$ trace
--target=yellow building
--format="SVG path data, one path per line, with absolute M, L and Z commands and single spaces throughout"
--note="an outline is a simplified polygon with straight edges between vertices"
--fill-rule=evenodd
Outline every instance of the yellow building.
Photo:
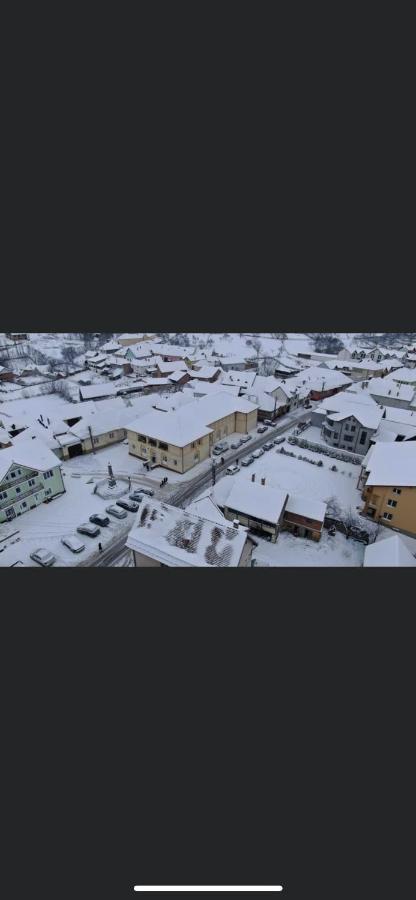
M 137 419 L 128 426 L 127 433 L 130 454 L 136 456 L 152 465 L 158 465 L 182 473 L 186 472 L 199 463 L 209 458 L 213 447 L 219 441 L 235 433 L 246 434 L 255 429 L 257 422 L 257 406 L 243 399 L 219 392 L 169 412 L 162 412 L 155 410 Z
M 416 537 L 416 442 L 408 441 L 407 442 L 377 443 L 369 452 L 364 461 L 359 483 L 364 503 L 363 513 L 376 522 L 408 535 Z

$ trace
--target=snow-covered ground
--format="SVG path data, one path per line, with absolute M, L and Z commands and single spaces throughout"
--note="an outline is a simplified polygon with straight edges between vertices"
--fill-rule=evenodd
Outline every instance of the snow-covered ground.
M 324 530 L 321 541 L 317 542 L 294 536 L 287 532 L 282 532 L 275 544 L 256 537 L 258 546 L 253 553 L 253 557 L 261 567 L 267 565 L 273 567 L 359 567 L 363 565 L 365 545 L 345 536 L 338 532 L 333 537 L 329 535 L 328 531 Z

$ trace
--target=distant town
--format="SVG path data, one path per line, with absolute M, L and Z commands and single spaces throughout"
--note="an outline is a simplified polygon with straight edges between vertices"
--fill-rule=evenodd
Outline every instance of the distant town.
M 264 333 L 199 334 L 183 333 L 4 333 L 0 333 L 0 567 L 331 567 L 416 567 L 416 334 Z

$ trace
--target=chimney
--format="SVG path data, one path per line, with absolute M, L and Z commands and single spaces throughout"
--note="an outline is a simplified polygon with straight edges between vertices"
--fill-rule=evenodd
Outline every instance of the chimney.
M 233 522 L 233 526 L 237 531 L 239 527 L 239 521 L 238 519 L 234 519 Z
M 255 473 L 252 473 L 252 482 L 255 482 L 256 478 L 256 477 Z
M 266 478 L 264 477 L 262 477 L 261 482 L 262 485 L 264 486 L 266 483 Z

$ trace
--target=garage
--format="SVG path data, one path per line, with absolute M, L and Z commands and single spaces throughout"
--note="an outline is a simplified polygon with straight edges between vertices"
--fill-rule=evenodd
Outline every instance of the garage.
M 68 446 L 68 458 L 72 459 L 73 458 L 82 455 L 83 453 L 82 443 L 77 443 Z

